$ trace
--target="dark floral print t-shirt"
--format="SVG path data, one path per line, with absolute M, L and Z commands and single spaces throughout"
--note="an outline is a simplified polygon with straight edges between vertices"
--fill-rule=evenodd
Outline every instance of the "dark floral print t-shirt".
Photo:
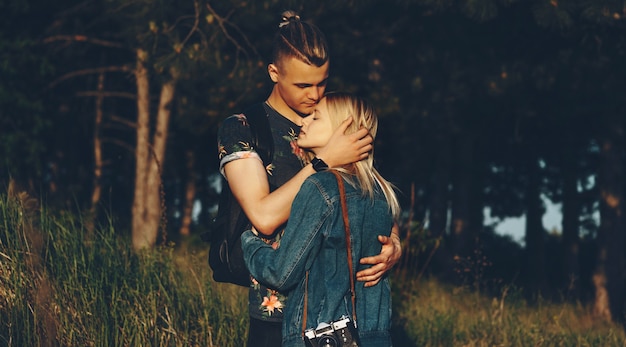
M 263 104 L 264 108 L 267 113 L 274 144 L 274 153 L 272 162 L 265 166 L 271 190 L 275 190 L 294 176 L 308 163 L 304 151 L 298 147 L 296 142 L 300 127 L 278 113 L 267 105 Z M 218 147 L 220 163 L 220 173 L 224 174 L 223 168 L 226 163 L 243 158 L 255 158 L 261 161 L 260 157 L 253 147 L 252 135 L 245 114 L 236 114 L 225 119 L 218 133 Z M 280 293 L 259 283 L 252 277 L 249 294 L 249 313 L 252 318 L 278 322 L 282 320 L 283 314 L 282 310 L 286 302 L 286 297 Z M 273 237 L 264 241 L 278 248 L 284 224 L 277 231 Z

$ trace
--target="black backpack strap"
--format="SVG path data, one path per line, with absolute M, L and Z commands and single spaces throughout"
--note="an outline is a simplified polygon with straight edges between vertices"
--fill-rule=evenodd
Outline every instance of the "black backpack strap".
M 265 166 L 269 165 L 273 161 L 274 147 L 273 138 L 270 126 L 267 112 L 264 107 L 263 103 L 258 103 L 247 108 L 244 112 L 250 126 L 255 150 L 259 155 Z
M 244 261 L 240 238 L 243 231 L 250 228 L 250 222 L 230 190 L 227 182 L 223 180 L 223 186 L 218 205 L 218 213 L 210 227 L 210 235 L 207 239 L 211 244 L 208 260 L 209 264 L 213 270 L 213 277 L 215 281 L 220 282 L 232 283 L 247 287 L 250 283 L 250 276 Z M 269 165 L 273 159 L 274 143 L 267 113 L 262 102 L 251 106 L 243 112 L 248 120 L 252 136 L 252 145 L 261 158 L 265 166 Z

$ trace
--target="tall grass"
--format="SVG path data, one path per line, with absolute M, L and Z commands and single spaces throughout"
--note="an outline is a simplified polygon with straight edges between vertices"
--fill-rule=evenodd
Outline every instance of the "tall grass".
M 246 293 L 244 289 L 228 285 L 217 285 L 211 281 L 206 260 L 206 250 L 176 249 L 171 245 L 138 254 L 132 251 L 129 240 L 121 239 L 110 226 L 98 229 L 91 234 L 84 229 L 82 221 L 73 215 L 65 214 L 52 216 L 46 211 L 31 213 L 21 200 L 2 197 L 0 203 L 0 346 L 243 346 L 247 327 Z
M 585 346 L 626 346 L 626 335 L 619 325 L 597 322 L 593 319 L 589 308 L 572 304 L 555 304 L 547 302 L 541 302 L 531 305 L 524 300 L 520 289 L 505 287 L 499 297 L 488 297 L 478 294 L 469 287 L 454 287 L 442 284 L 432 279 L 418 283 L 401 276 L 394 281 L 394 317 L 396 328 L 404 333 L 396 345 L 401 346 L 442 346 L 491 347 L 560 346 L 564 347 Z
M 247 333 L 247 292 L 244 288 L 212 282 L 206 260 L 207 248 L 204 244 L 184 243 L 178 246 L 168 245 L 138 254 L 130 249 L 130 242 L 108 225 L 88 232 L 79 216 L 63 213 L 52 214 L 37 207 L 28 197 L 9 198 L 0 195 L 0 346 L 244 346 Z M 393 332 L 394 346 L 626 346 L 626 336 L 618 325 L 595 323 L 587 309 L 579 305 L 557 305 L 545 302 L 530 306 L 523 300 L 519 290 L 509 287 L 498 297 L 486 297 L 464 287 L 450 287 L 431 279 L 416 280 L 414 275 L 399 272 L 392 274 L 394 308 Z

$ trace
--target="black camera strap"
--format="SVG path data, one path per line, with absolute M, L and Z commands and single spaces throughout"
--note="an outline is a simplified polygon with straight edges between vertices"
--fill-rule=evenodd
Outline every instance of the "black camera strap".
M 352 306 L 352 317 L 354 326 L 357 327 L 356 312 L 356 300 L 355 283 L 352 258 L 352 254 L 350 232 L 350 228 L 347 205 L 344 182 L 340 174 L 335 170 L 328 170 L 336 176 L 337 181 L 340 194 L 340 200 L 341 204 L 345 235 L 347 255 L 347 259 L 350 276 L 350 286 Z M 308 294 L 308 280 L 309 270 L 305 274 L 305 286 L 303 314 L 302 334 L 303 336 L 306 329 Z

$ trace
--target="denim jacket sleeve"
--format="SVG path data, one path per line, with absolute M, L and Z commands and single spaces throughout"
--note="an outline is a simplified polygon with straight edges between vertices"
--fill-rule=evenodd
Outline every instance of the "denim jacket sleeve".
M 328 197 L 315 181 L 309 178 L 303 184 L 292 205 L 290 216 L 279 246 L 276 250 L 249 231 L 242 234 L 242 245 L 245 261 L 253 277 L 263 283 L 280 291 L 288 290 L 300 282 L 304 277 L 305 272 L 312 262 L 311 254 L 317 254 L 322 243 L 324 230 L 328 217 L 332 211 L 332 205 Z

